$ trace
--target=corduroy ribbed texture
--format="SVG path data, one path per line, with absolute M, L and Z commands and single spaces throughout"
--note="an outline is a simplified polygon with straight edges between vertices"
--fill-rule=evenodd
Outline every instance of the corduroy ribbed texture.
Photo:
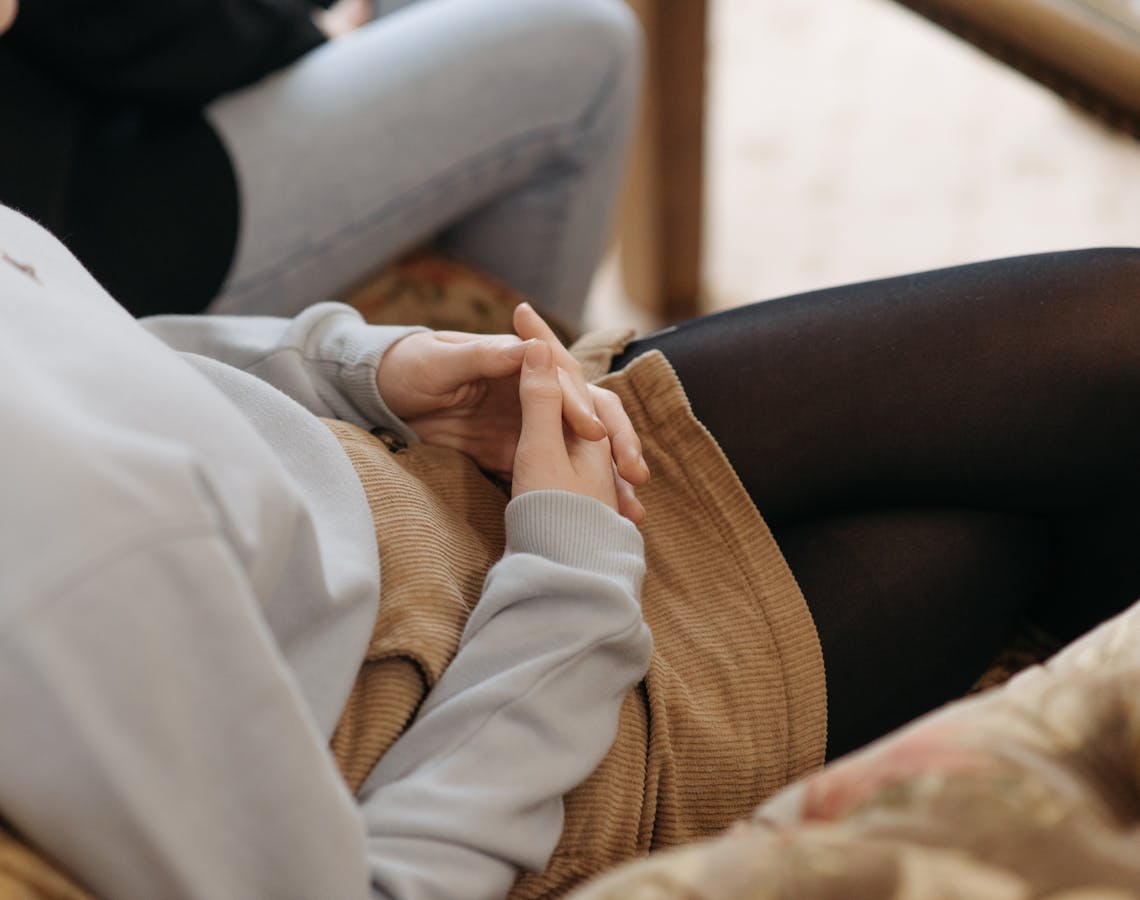
M 348 785 L 355 793 L 380 757 L 407 727 L 426 693 L 435 684 L 456 653 L 466 620 L 480 597 L 485 574 L 503 553 L 505 494 L 485 478 L 467 457 L 446 449 L 418 443 L 393 454 L 377 437 L 348 423 L 325 420 L 358 472 L 371 508 L 381 560 L 381 603 L 365 660 L 332 739 L 332 750 Z
M 648 568 L 643 597 L 644 614 L 654 634 L 655 651 L 647 678 L 625 698 L 616 743 L 589 779 L 567 795 L 564 834 L 545 873 L 520 877 L 512 898 L 556 897 L 621 861 L 716 833 L 791 780 L 822 764 L 826 737 L 826 702 L 822 654 L 808 608 L 770 533 L 712 436 L 694 419 L 678 380 L 664 357 L 654 351 L 601 382 L 620 396 L 642 440 L 653 480 L 638 493 L 648 512 L 643 530 Z M 361 475 L 374 515 L 381 556 L 382 599 L 369 655 L 333 739 L 333 751 L 353 791 L 404 728 L 452 656 L 485 574 L 503 550 L 503 513 L 508 499 L 460 456 L 421 445 L 393 454 L 369 434 L 342 423 L 330 423 Z

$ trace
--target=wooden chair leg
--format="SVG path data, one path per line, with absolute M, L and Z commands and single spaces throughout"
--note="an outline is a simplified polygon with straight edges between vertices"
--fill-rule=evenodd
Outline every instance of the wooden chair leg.
M 619 228 L 625 288 L 635 303 L 668 323 L 692 317 L 700 312 L 703 205 L 703 145 L 705 114 L 707 0 L 628 0 L 645 28 L 648 52 L 648 72 L 642 117 L 632 156 Z

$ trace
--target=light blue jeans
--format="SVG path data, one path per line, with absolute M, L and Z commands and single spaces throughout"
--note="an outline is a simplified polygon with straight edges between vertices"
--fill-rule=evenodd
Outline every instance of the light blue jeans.
M 214 103 L 206 112 L 230 153 L 239 181 L 241 220 L 235 261 L 211 312 L 290 315 L 314 302 L 337 297 L 396 256 L 429 240 L 495 275 L 568 322 L 579 322 L 592 276 L 607 241 L 640 90 L 642 49 L 637 23 L 620 0 L 388 0 L 400 9 L 316 50 L 283 72 Z

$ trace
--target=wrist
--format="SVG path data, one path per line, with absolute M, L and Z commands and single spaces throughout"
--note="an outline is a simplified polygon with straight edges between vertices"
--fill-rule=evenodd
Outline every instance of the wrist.
M 413 395 L 406 376 L 409 369 L 409 363 L 419 355 L 415 345 L 425 340 L 431 341 L 431 332 L 421 330 L 402 335 L 386 347 L 379 360 L 375 373 L 376 388 L 389 410 L 398 417 L 405 418 L 416 415 L 419 411 L 410 400 Z

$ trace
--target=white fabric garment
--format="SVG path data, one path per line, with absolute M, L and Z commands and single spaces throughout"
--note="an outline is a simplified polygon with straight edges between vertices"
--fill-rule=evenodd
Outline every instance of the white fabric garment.
M 326 746 L 357 672 L 376 612 L 380 578 L 369 510 L 351 464 L 315 414 L 410 432 L 389 413 L 375 387 L 376 367 L 385 349 L 408 331 L 368 326 L 347 306 L 322 303 L 294 319 L 162 318 L 140 325 L 119 308 L 56 240 L 27 219 L 0 207 L 0 723 L 0 814 L 101 896 L 117 898 L 212 898 L 495 897 L 507 892 L 520 867 L 542 868 L 560 835 L 562 793 L 586 777 L 613 741 L 621 699 L 649 664 L 650 640 L 637 604 L 644 563 L 636 528 L 596 501 L 562 492 L 535 492 L 513 500 L 507 512 L 508 553 L 491 573 L 458 655 L 408 733 L 389 752 L 355 799 L 345 789 Z

